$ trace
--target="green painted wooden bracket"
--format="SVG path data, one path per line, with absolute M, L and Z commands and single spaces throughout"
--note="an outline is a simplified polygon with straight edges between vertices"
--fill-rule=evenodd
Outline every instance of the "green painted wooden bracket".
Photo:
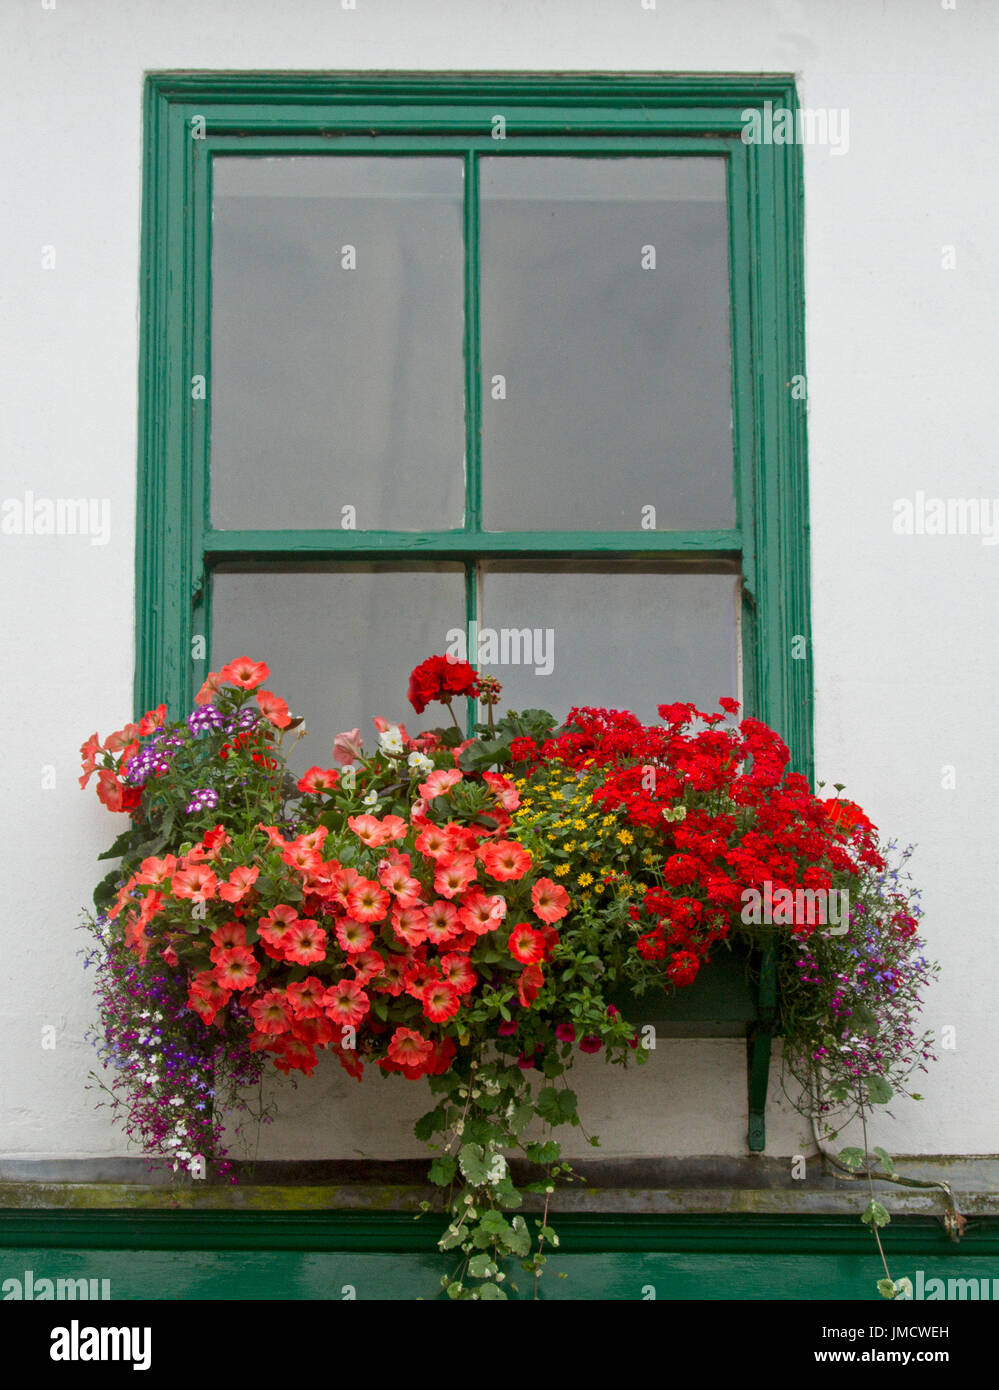
M 769 1079 L 772 1038 L 777 999 L 775 946 L 771 943 L 764 946 L 761 953 L 758 992 L 758 1018 L 747 1032 L 748 1096 L 749 1123 L 748 1146 L 751 1152 L 763 1152 L 766 1144 L 765 1113 Z

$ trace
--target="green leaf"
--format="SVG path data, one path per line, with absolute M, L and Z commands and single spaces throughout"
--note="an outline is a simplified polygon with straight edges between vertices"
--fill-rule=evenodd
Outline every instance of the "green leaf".
M 848 1147 L 841 1150 L 838 1156 L 838 1160 L 844 1166 L 854 1170 L 862 1169 L 866 1155 L 863 1149 L 856 1147 Z
M 895 1170 L 893 1160 L 889 1154 L 882 1148 L 876 1146 L 873 1152 L 878 1158 L 883 1169 L 889 1174 L 893 1174 Z
M 870 1036 L 878 1031 L 878 1020 L 875 1014 L 865 1005 L 861 1003 L 853 1003 L 849 1022 L 851 1031 L 855 1034 L 862 1033 Z
M 889 1278 L 884 1278 L 877 1281 L 877 1287 L 880 1294 L 886 1299 L 894 1299 L 896 1296 L 896 1287 L 894 1281 Z
M 892 1098 L 893 1090 L 891 1086 L 882 1076 L 868 1076 L 863 1079 L 870 1101 L 874 1104 L 884 1104 Z
M 461 1243 L 465 1238 L 467 1233 L 462 1228 L 454 1231 L 447 1231 L 438 1243 L 438 1247 L 442 1250 L 447 1250 L 452 1249 Z
M 484 1160 L 484 1150 L 480 1144 L 473 1143 L 464 1145 L 460 1151 L 458 1160 L 462 1173 L 471 1186 L 480 1186 L 486 1183 L 490 1171 Z
M 498 1267 L 488 1254 L 477 1254 L 470 1259 L 468 1267 L 468 1274 L 475 1278 L 484 1279 L 492 1278 L 498 1271 Z
M 531 1243 L 530 1233 L 523 1217 L 518 1215 L 513 1217 L 508 1229 L 501 1237 L 502 1242 L 512 1254 L 523 1257 L 529 1254 Z
M 576 1115 L 577 1099 L 575 1092 L 568 1090 L 558 1090 L 552 1087 L 545 1087 L 540 1090 L 536 1099 L 535 1107 L 541 1118 L 554 1125 L 568 1122 Z
M 513 1134 L 519 1136 L 534 1118 L 534 1107 L 530 1104 L 522 1104 L 515 1107 L 513 1113 L 508 1122 L 509 1127 Z
M 525 1153 L 530 1162 L 540 1164 L 554 1163 L 561 1155 L 561 1146 L 555 1141 L 548 1141 L 544 1143 L 536 1142 L 530 1143 L 525 1146 Z
M 492 1189 L 496 1200 L 503 1207 L 517 1207 L 521 1205 L 523 1200 L 521 1194 L 514 1185 L 511 1177 L 507 1176 L 499 1182 L 495 1184 Z
M 495 764 L 499 765 L 510 761 L 509 745 L 506 741 L 496 738 L 474 743 L 461 754 L 458 760 L 458 765 L 461 770 L 468 772 L 484 771 Z
M 508 1224 L 501 1212 L 490 1207 L 483 1214 L 479 1222 L 479 1229 L 485 1232 L 488 1236 L 499 1239 L 508 1228 Z
M 102 912 L 113 901 L 117 894 L 117 885 L 122 873 L 117 868 L 110 871 L 100 882 L 94 890 L 93 898 L 94 906 L 98 912 Z
M 454 1178 L 457 1168 L 457 1162 L 453 1155 L 441 1155 L 434 1159 L 430 1166 L 428 1175 L 431 1182 L 440 1186 L 448 1186 Z
M 890 1216 L 886 1208 L 879 1201 L 871 1200 L 861 1217 L 862 1223 L 882 1227 L 890 1223 Z
M 435 1110 L 424 1115 L 418 1119 L 414 1126 L 414 1134 L 418 1141 L 425 1143 L 429 1141 L 440 1126 L 443 1120 L 442 1107 L 438 1106 Z
M 121 857 L 134 844 L 138 842 L 136 827 L 132 827 L 117 836 L 112 845 L 105 851 L 97 856 L 98 860 L 103 860 Z
M 482 1285 L 477 1291 L 481 1300 L 486 1301 L 508 1301 L 507 1294 L 501 1287 L 494 1283 L 490 1282 Z

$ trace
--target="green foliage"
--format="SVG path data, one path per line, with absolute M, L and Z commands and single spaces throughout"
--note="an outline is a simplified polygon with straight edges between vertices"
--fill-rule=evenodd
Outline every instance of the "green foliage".
M 856 1147 L 848 1147 L 841 1150 L 838 1156 L 839 1162 L 845 1166 L 852 1169 L 858 1169 L 862 1168 L 865 1160 L 865 1154 L 863 1149 Z
M 868 1204 L 861 1217 L 863 1223 L 881 1228 L 889 1224 L 890 1220 L 890 1215 L 884 1205 L 873 1198 Z
M 892 1086 L 883 1077 L 876 1075 L 869 1075 L 864 1078 L 864 1084 L 868 1097 L 872 1104 L 885 1104 L 891 1099 L 894 1093 Z

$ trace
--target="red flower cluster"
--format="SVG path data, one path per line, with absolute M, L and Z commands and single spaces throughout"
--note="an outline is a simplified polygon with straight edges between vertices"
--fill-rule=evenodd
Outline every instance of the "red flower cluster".
M 142 792 L 140 788 L 129 786 L 118 777 L 114 768 L 107 765 L 99 768 L 96 761 L 98 754 L 120 755 L 114 763 L 118 771 L 123 770 L 140 747 L 139 740 L 151 734 L 163 724 L 168 707 L 164 704 L 145 713 L 139 723 L 128 723 L 120 730 L 113 732 L 102 744 L 96 731 L 81 747 L 82 773 L 79 779 L 80 787 L 85 789 L 92 775 L 98 776 L 97 796 L 111 812 L 130 812 L 137 809 L 141 803 Z
M 690 983 L 714 942 L 726 937 L 739 916 L 748 889 L 830 889 L 833 871 L 856 875 L 860 863 L 884 867 L 873 838 L 874 826 L 855 803 L 817 799 L 802 776 L 786 772 L 790 752 L 776 733 L 757 720 L 745 717 L 737 728 L 718 728 L 725 714 L 706 714 L 688 703 L 659 706 L 664 726 L 646 726 L 629 712 L 588 708 L 572 709 L 564 729 L 538 747 L 529 739 L 515 740 L 512 757 L 529 764 L 557 760 L 575 769 L 599 767 L 604 781 L 593 795 L 594 803 L 621 810 L 630 824 L 654 829 L 661 842 L 663 888 L 650 888 L 629 910 L 641 934 L 635 948 L 646 961 L 672 961 L 667 972 L 676 984 Z M 734 700 L 721 700 L 722 710 L 733 716 L 740 708 Z M 812 926 L 804 923 L 794 931 L 807 935 Z
M 437 701 L 447 704 L 456 696 L 475 696 L 478 692 L 478 675 L 469 663 L 442 656 L 432 656 L 415 668 L 410 675 L 408 697 L 416 713 L 422 713 L 430 702 Z
M 490 773 L 488 827 L 430 820 L 425 807 L 447 796 L 464 779 L 461 770 L 436 769 L 421 786 L 410 816 L 349 815 L 349 862 L 324 858 L 325 825 L 287 840 L 276 825 L 258 826 L 267 843 L 253 848 L 250 867 L 219 825 L 184 857 L 149 858 L 123 886 L 109 916 L 123 915 L 126 940 L 143 959 L 154 944 L 171 964 L 181 960 L 191 968 L 189 1006 L 209 1025 L 232 1003 L 252 1022 L 251 1048 L 273 1052 L 278 1068 L 312 1073 L 319 1048 L 329 1048 L 359 1080 L 365 1054 L 381 1068 L 413 1079 L 446 1071 L 454 1057 L 462 1007 L 479 984 L 486 959 L 487 976 L 506 978 L 521 1007 L 530 1008 L 545 983 L 543 966 L 560 942 L 556 924 L 571 907 L 566 890 L 546 877 L 532 879 L 532 855 L 506 835 L 519 798 L 511 781 Z M 194 939 L 184 923 L 192 905 L 201 905 L 202 939 Z M 505 923 L 512 901 L 533 920 Z

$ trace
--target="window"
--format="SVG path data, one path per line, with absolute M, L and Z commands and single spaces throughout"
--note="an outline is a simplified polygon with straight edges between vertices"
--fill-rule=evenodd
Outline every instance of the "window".
M 785 735 L 798 768 L 811 775 L 804 407 L 791 379 L 803 380 L 799 149 L 743 142 L 746 108 L 796 103 L 790 79 L 608 77 L 236 75 L 150 76 L 146 95 L 142 411 L 138 536 L 137 703 L 185 707 L 211 663 L 244 651 L 267 658 L 281 693 L 310 718 L 309 761 L 323 761 L 337 731 L 378 713 L 400 718 L 409 667 L 466 634 L 482 669 L 500 677 L 506 708 L 541 705 L 562 716 L 571 703 L 627 705 L 649 720 L 662 700 L 715 701 L 732 692 Z

